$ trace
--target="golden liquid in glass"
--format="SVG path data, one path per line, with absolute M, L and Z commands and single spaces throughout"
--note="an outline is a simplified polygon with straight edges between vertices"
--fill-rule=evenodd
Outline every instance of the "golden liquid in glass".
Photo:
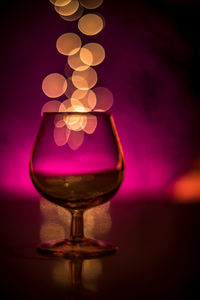
M 59 205 L 69 209 L 76 209 L 87 208 L 101 204 L 108 200 L 113 196 L 120 186 L 123 179 L 124 174 L 123 170 L 111 170 L 113 171 L 108 171 L 90 174 L 85 174 L 70 176 L 50 176 L 44 175 L 37 173 L 32 174 L 32 178 L 33 182 L 37 189 L 44 197 L 53 202 Z

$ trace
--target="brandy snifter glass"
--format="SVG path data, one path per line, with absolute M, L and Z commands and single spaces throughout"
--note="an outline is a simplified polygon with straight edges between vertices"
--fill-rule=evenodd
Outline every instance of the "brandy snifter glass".
M 32 181 L 34 185 L 41 195 L 50 201 L 69 210 L 72 214 L 71 229 L 70 237 L 62 240 L 57 240 L 42 242 L 37 248 L 41 252 L 58 256 L 71 257 L 96 257 L 103 254 L 116 251 L 118 247 L 111 243 L 90 239 L 84 237 L 83 214 L 85 210 L 104 203 L 110 199 L 118 190 L 123 180 L 124 174 L 124 159 L 119 139 L 112 115 L 105 113 L 65 113 L 45 113 L 32 151 L 30 162 L 30 173 Z M 83 116 L 88 124 L 96 119 L 96 128 L 92 130 L 87 130 L 90 134 L 80 131 L 80 127 L 76 127 L 76 130 L 65 127 L 60 128 L 60 135 L 65 135 L 64 139 L 68 139 L 68 143 L 59 142 L 59 137 L 62 142 L 63 136 L 59 136 L 59 129 L 66 120 L 71 120 L 71 126 L 83 120 Z M 75 139 L 71 143 L 70 148 L 70 137 Z M 77 140 L 81 136 L 82 144 Z

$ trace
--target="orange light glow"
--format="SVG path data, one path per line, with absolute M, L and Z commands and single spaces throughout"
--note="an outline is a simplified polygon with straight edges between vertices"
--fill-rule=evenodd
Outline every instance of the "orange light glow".
M 95 93 L 91 90 L 83 90 L 77 89 L 77 91 L 76 89 L 72 95 L 71 100 L 72 105 L 76 105 L 75 104 L 74 100 L 79 100 L 81 104 L 85 107 L 85 111 L 89 112 L 90 111 L 95 107 L 97 101 Z
M 51 3 L 57 6 L 64 6 L 70 3 L 72 0 L 49 0 Z
M 45 94 L 49 97 L 52 98 L 56 98 L 64 94 L 67 88 L 67 81 L 64 76 L 58 73 L 54 73 L 47 75 L 44 79 L 42 83 L 42 89 Z
M 67 5 L 63 6 L 55 6 L 55 9 L 57 13 L 63 16 L 69 16 L 73 14 L 78 10 L 79 6 L 79 1 L 77 0 L 71 0 Z
M 61 104 L 61 102 L 56 100 L 52 100 L 48 102 L 43 105 L 41 112 L 41 116 L 43 116 L 44 112 L 58 112 Z
M 70 226 L 71 216 L 70 212 L 60 207 L 59 208 L 54 204 L 48 201 L 44 198 L 42 198 L 40 202 L 40 211 L 43 218 L 43 223 L 40 230 L 40 240 L 42 241 L 55 239 L 60 238 L 64 238 L 70 234 Z M 64 216 L 59 212 L 63 210 L 65 214 Z
M 97 126 L 97 117 L 94 115 L 89 115 L 87 119 L 87 123 L 84 129 L 83 130 L 88 134 L 92 134 L 95 130 Z
M 61 104 L 60 102 L 59 111 L 60 112 L 68 112 L 73 111 L 72 108 L 71 102 L 70 99 L 68 99 L 64 100 Z
M 61 103 L 59 108 L 59 112 L 86 112 L 87 110 L 79 100 L 73 99 L 71 98 L 66 100 Z
M 86 211 L 84 215 L 84 219 L 86 235 L 94 238 L 98 235 L 103 234 L 103 235 L 108 234 L 112 226 L 112 222 L 109 210 L 110 206 L 110 201 L 100 206 L 92 208 Z M 53 239 L 57 239 L 59 236 L 63 235 L 63 229 L 66 230 L 66 234 L 70 234 L 70 229 L 71 215 L 69 211 L 50 202 L 43 198 L 40 202 L 40 211 L 43 217 L 44 223 L 42 224 L 46 225 L 50 223 L 52 224 L 63 225 L 62 227 L 57 227 L 60 231 L 57 236 L 53 237 Z M 47 226 L 43 228 L 43 232 L 41 235 L 41 240 L 47 240 L 50 238 L 46 237 L 52 233 L 48 230 L 52 228 Z M 80 132 L 74 132 L 76 134 Z
M 82 99 L 88 94 L 89 90 L 85 90 L 75 89 L 72 95 L 72 98 L 79 100 Z
M 86 14 L 79 19 L 78 23 L 78 27 L 81 32 L 86 35 L 92 36 L 97 34 L 103 29 L 104 25 L 103 19 L 98 15 L 96 14 Z
M 89 66 L 83 62 L 80 58 L 80 52 L 77 52 L 77 53 L 68 57 L 68 63 L 70 67 L 74 70 L 81 71 L 83 71 L 89 68 Z
M 54 140 L 57 146 L 62 146 L 66 144 L 69 138 L 70 134 L 70 130 L 66 127 L 59 127 L 61 128 L 55 127 L 54 130 Z
M 76 87 L 81 90 L 86 90 L 90 89 L 95 86 L 95 85 L 97 81 L 97 74 L 95 70 L 93 68 L 89 67 L 87 70 L 81 71 L 74 71 L 72 75 L 72 81 L 75 87 Z
M 93 56 L 91 52 L 90 50 L 89 52 L 89 50 L 85 48 L 81 48 L 80 53 L 80 58 L 86 65 L 91 66 L 93 62 Z
M 77 11 L 73 14 L 69 16 L 64 16 L 60 15 L 60 17 L 66 21 L 75 21 L 79 19 L 83 14 L 84 10 L 84 8 L 80 5 Z
M 53 271 L 52 273 L 53 279 L 56 283 L 58 285 L 61 287 L 71 286 L 72 285 L 71 270 L 71 261 L 69 260 L 64 260 L 62 261 L 56 261 L 54 267 L 53 266 Z
M 84 7 L 88 9 L 95 9 L 99 7 L 103 2 L 103 0 L 80 0 L 80 4 Z
M 196 201 L 200 202 L 200 172 L 198 171 L 192 171 L 187 174 L 186 174 L 174 183 L 172 187 L 170 192 L 175 200 L 178 202 L 196 202 Z
M 112 106 L 113 102 L 113 96 L 111 92 L 107 88 L 101 87 L 98 87 L 93 89 L 94 93 L 95 92 L 97 99 L 97 103 L 95 109 L 95 111 L 104 112 L 102 111 L 107 111 Z
M 51 203 L 44 198 L 41 198 L 40 205 L 40 212 L 44 220 L 48 219 L 49 220 L 54 220 L 55 214 L 55 209 L 56 205 L 52 203 Z
M 82 115 L 78 115 L 72 114 L 73 115 L 68 115 L 64 117 L 64 120 L 67 126 L 70 130 L 76 131 L 80 131 L 84 129 L 87 123 L 87 116 Z
M 102 263 L 100 259 L 91 259 L 89 260 L 85 260 L 83 261 L 82 272 L 82 285 L 83 285 L 85 289 L 97 292 L 98 290 L 98 283 L 97 279 L 101 276 L 102 272 Z
M 81 101 L 73 98 L 71 98 L 71 102 L 73 110 L 73 111 L 78 112 L 87 112 L 91 110 L 89 109 L 82 104 Z
M 83 262 L 83 266 L 84 280 L 91 280 L 95 278 L 95 279 L 99 277 L 102 272 L 102 265 L 100 260 L 98 259 L 92 259 L 90 260 L 84 260 Z
M 73 55 L 79 51 L 81 46 L 81 40 L 77 34 L 71 33 L 64 33 L 58 38 L 56 43 L 56 47 L 59 53 L 63 54 L 64 55 Z
M 63 239 L 65 236 L 64 227 L 59 224 L 53 222 L 43 223 L 40 229 L 40 240 L 43 241 L 50 240 L 54 240 L 58 238 Z
M 110 206 L 110 202 L 108 202 L 102 205 L 91 209 L 86 211 L 84 217 L 85 228 L 85 232 L 86 236 L 93 238 L 95 238 L 96 233 L 101 234 L 106 234 L 110 231 L 112 224 L 111 216 L 110 215 L 109 210 Z
M 71 219 L 72 218 L 71 215 L 70 211 L 65 209 L 65 208 L 56 205 L 56 212 L 58 217 L 60 221 L 61 222 L 62 222 L 66 229 L 66 226 L 69 227 L 70 227 Z M 68 233 L 70 233 L 70 230 L 68 230 Z M 69 229 L 71 228 L 67 228 Z
M 81 48 L 80 53 L 80 58 L 86 65 L 95 66 L 100 64 L 105 58 L 105 51 L 103 47 L 100 44 L 96 43 L 88 43 Z
M 77 150 L 82 144 L 84 140 L 84 132 L 82 131 L 71 131 L 71 132 L 68 142 L 69 147 L 73 150 Z
M 56 115 L 54 119 L 54 123 L 57 128 L 61 128 L 61 127 L 65 126 L 65 121 L 64 123 L 63 116 L 61 115 Z

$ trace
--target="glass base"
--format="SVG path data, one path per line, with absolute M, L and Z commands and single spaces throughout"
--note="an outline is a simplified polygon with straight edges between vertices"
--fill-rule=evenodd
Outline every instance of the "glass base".
M 101 255 L 111 254 L 117 251 L 119 248 L 113 244 L 102 241 L 85 238 L 82 241 L 78 242 L 73 242 L 72 240 L 68 239 L 58 240 L 54 240 L 40 243 L 38 247 L 37 248 L 38 252 L 55 256 L 72 258 L 85 257 L 89 258 L 103 256 Z

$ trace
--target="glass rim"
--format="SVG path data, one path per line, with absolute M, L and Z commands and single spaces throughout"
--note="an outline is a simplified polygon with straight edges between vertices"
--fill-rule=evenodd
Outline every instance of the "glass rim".
M 45 112 L 44 111 L 43 116 L 48 115 L 54 115 L 61 114 L 59 115 L 68 114 L 74 114 L 89 115 L 104 115 L 111 116 L 111 113 L 105 112 L 89 111 L 91 112 Z

